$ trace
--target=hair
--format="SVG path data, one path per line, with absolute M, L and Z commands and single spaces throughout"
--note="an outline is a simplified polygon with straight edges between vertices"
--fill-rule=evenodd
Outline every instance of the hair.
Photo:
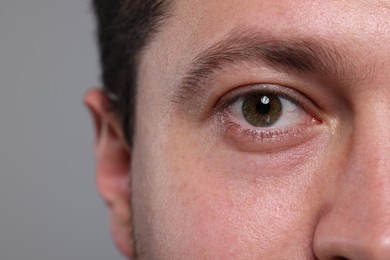
M 135 106 L 137 86 L 136 87 L 138 62 L 140 54 L 143 49 L 157 32 L 163 21 L 167 18 L 170 5 L 170 0 L 93 0 L 93 7 L 96 15 L 97 25 L 97 37 L 100 54 L 102 73 L 103 88 L 111 98 L 111 107 L 118 115 L 121 121 L 124 134 L 129 145 L 132 145 L 135 119 Z

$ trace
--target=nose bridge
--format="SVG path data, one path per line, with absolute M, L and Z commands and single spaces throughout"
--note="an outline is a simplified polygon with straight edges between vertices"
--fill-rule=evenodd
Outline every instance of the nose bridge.
M 351 222 L 355 221 L 360 225 L 355 227 L 358 236 L 364 235 L 369 241 L 366 241 L 368 247 L 371 242 L 377 244 L 371 246 L 377 246 L 390 239 L 390 107 L 385 95 L 378 92 L 370 96 L 362 92 L 359 104 L 356 107 L 351 149 L 344 175 L 341 178 L 339 189 L 341 205 L 345 203 L 344 208 L 345 212 L 350 211 Z M 387 255 L 390 260 L 390 247 Z M 362 232 L 365 234 L 358 234 Z
M 346 165 L 340 173 L 336 184 L 335 195 L 330 203 L 328 212 L 323 215 L 318 224 L 315 236 L 315 248 L 318 259 L 390 259 L 390 108 L 388 103 L 379 96 L 371 96 L 370 99 L 361 99 L 354 112 L 353 129 L 349 153 L 346 159 Z
M 386 181 L 390 175 L 390 103 L 386 98 L 386 94 L 372 93 L 361 93 L 361 97 L 358 100 L 356 107 L 352 138 L 352 147 L 349 159 L 349 166 L 348 168 L 352 175 L 358 175 L 369 180 L 374 180 Z
M 334 207 L 331 211 L 329 217 L 335 220 L 337 227 L 335 227 L 336 235 L 345 242 L 346 248 L 350 247 L 358 253 L 359 257 L 345 257 L 348 259 L 390 259 L 390 186 L 389 139 L 383 140 L 384 136 L 380 136 L 385 132 L 376 134 L 373 130 L 371 134 L 366 128 L 364 133 L 356 134 L 349 162 L 346 170 L 340 180 L 334 201 Z

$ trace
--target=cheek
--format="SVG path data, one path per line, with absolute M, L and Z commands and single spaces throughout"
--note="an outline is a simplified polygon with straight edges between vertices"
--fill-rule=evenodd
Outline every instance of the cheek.
M 208 141 L 203 144 L 185 133 L 175 133 L 175 138 L 167 138 L 170 142 L 161 142 L 156 150 L 151 149 L 146 145 L 136 162 L 137 189 L 136 210 L 139 219 L 136 224 L 144 243 L 151 255 L 164 259 L 200 259 L 205 257 L 217 259 L 246 258 L 257 258 L 277 257 L 279 253 L 285 255 L 296 255 L 296 258 L 311 257 L 311 242 L 322 201 L 321 189 L 323 181 L 319 169 L 324 169 L 317 161 L 321 161 L 320 155 L 310 157 L 315 161 L 309 162 L 303 155 L 297 158 L 295 163 L 284 167 L 275 160 L 268 160 L 268 164 L 257 155 L 251 155 L 220 149 L 219 145 Z M 139 226 L 143 227 L 142 232 Z

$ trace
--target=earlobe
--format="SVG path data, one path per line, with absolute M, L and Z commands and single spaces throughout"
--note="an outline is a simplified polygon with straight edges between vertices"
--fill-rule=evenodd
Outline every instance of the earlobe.
M 124 137 L 118 115 L 111 109 L 109 97 L 102 91 L 94 88 L 85 95 L 84 102 L 90 111 L 94 121 L 96 132 L 95 154 L 97 163 L 96 167 L 97 177 L 97 185 L 100 193 L 107 205 L 110 213 L 112 235 L 117 246 L 123 254 L 129 258 L 133 258 L 133 243 L 131 233 L 132 228 L 131 224 L 130 199 L 130 169 L 131 157 L 130 150 Z

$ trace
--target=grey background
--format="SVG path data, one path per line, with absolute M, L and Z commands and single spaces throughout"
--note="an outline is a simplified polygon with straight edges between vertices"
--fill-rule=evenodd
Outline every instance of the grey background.
M 113 245 L 109 234 L 108 219 L 103 203 L 99 199 L 95 188 L 94 163 L 92 154 L 93 134 L 91 121 L 87 112 L 82 105 L 82 96 L 88 88 L 100 85 L 98 63 L 94 37 L 94 25 L 89 0 L 0 0 L 0 260 L 90 259 L 123 259 Z

